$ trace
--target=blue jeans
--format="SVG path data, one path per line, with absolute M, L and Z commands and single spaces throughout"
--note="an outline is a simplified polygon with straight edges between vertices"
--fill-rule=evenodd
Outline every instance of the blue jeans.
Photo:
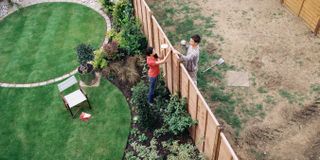
M 154 93 L 155 88 L 156 86 L 156 82 L 158 77 L 149 77 L 150 84 L 148 96 L 148 103 L 153 103 Z

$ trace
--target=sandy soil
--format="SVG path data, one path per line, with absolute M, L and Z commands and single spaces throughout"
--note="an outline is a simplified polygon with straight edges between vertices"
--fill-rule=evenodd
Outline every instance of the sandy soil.
M 219 53 L 225 59 L 226 63 L 233 64 L 240 70 L 249 72 L 251 75 L 251 84 L 249 88 L 228 88 L 242 98 L 246 104 L 263 104 L 263 111 L 267 115 L 263 118 L 252 117 L 247 120 L 242 128 L 238 137 L 235 136 L 231 127 L 226 125 L 225 133 L 240 159 L 250 159 L 305 160 L 309 159 L 314 160 L 320 160 L 320 105 L 315 102 L 316 93 L 311 92 L 311 85 L 316 84 L 320 84 L 320 38 L 314 36 L 303 21 L 299 18 L 290 13 L 288 9 L 281 5 L 279 0 L 191 0 L 190 5 L 201 6 L 202 15 L 209 16 L 213 14 L 212 20 L 216 21 L 216 26 L 213 30 L 213 32 L 223 38 L 208 38 L 209 42 L 218 46 Z M 283 90 L 293 95 L 291 103 L 285 98 L 279 94 L 279 90 Z M 269 92 L 263 93 L 256 91 L 260 87 L 266 88 Z M 272 97 L 272 103 L 266 103 L 266 97 Z M 241 116 L 240 106 L 236 111 Z M 155 4 L 158 1 L 148 0 Z
M 241 132 L 239 138 L 233 138 L 235 135 L 229 134 L 228 136 L 236 151 L 241 159 L 295 159 L 303 160 L 305 159 L 320 160 L 320 112 L 319 105 L 313 103 L 314 99 L 314 95 L 310 94 L 310 85 L 320 83 L 320 38 L 314 36 L 306 26 L 303 21 L 290 13 L 285 7 L 281 6 L 278 0 L 210 0 L 194 2 L 199 4 L 203 9 L 203 14 L 208 15 L 215 13 L 213 19 L 217 21 L 217 26 L 212 30 L 224 38 L 223 42 L 218 42 L 214 39 L 210 39 L 212 43 L 219 43 L 221 49 L 220 54 L 225 58 L 226 62 L 251 73 L 251 77 L 256 85 L 252 85 L 247 89 L 232 89 L 244 96 L 244 100 L 253 103 L 262 103 L 264 95 L 257 92 L 257 87 L 266 87 L 268 90 L 268 95 L 275 97 L 277 103 L 273 105 L 265 105 L 266 118 L 259 120 L 253 118 L 248 121 Z M 290 104 L 287 100 L 282 98 L 278 93 L 279 89 L 287 90 L 299 94 L 302 99 L 299 103 Z

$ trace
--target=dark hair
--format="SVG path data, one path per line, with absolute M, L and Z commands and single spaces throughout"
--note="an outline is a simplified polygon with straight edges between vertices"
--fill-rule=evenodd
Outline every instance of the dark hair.
M 148 47 L 146 50 L 146 55 L 149 56 L 153 53 L 153 48 L 152 47 Z
M 201 38 L 197 33 L 195 36 L 194 34 L 191 38 L 195 41 L 194 42 L 199 44 L 201 42 Z

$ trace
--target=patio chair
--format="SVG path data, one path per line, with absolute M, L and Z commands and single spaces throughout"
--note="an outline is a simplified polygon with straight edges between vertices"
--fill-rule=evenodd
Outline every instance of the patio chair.
M 76 76 L 71 76 L 66 80 L 58 84 L 58 88 L 62 99 L 66 108 L 70 113 L 73 118 L 79 111 L 81 107 L 79 106 L 76 112 L 74 113 L 72 112 L 72 108 L 80 104 L 86 100 L 91 110 L 91 106 L 87 96 L 84 91 L 83 91 L 76 78 L 74 77 Z M 79 89 L 70 93 L 69 93 L 66 95 L 63 94 L 64 91 L 74 85 L 77 84 Z

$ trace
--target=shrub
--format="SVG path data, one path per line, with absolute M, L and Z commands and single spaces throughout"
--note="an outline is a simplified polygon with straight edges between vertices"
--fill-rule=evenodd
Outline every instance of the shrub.
M 118 52 L 118 46 L 119 46 L 118 42 L 114 41 L 111 41 L 111 42 L 104 45 L 103 47 L 104 51 L 106 54 L 106 58 L 109 60 L 114 60 L 118 57 L 116 57 Z
M 177 141 L 173 141 L 175 142 L 169 143 L 162 142 L 162 145 L 167 149 L 171 152 L 170 153 L 167 157 L 168 160 L 185 160 L 189 159 L 196 160 L 205 160 L 205 157 L 201 155 L 197 155 L 197 148 L 190 144 L 179 144 L 179 142 Z
M 150 146 L 147 146 L 139 144 L 135 142 L 131 143 L 130 145 L 133 149 L 134 151 L 138 153 L 137 157 L 132 154 L 134 153 L 130 153 L 124 157 L 129 160 L 135 159 L 142 159 L 153 160 L 160 159 L 159 153 L 157 149 L 157 145 L 158 145 L 157 141 L 154 137 L 150 142 Z
M 164 122 L 165 124 L 168 128 L 169 132 L 174 134 L 175 135 L 181 134 L 182 133 L 187 129 L 193 125 L 196 124 L 196 121 L 192 120 L 191 116 L 187 113 L 186 108 L 186 104 L 185 99 L 179 100 L 178 96 L 176 95 L 175 95 L 170 98 L 170 101 L 167 107 L 164 112 L 165 112 L 164 117 Z
M 154 129 L 157 125 L 158 118 L 157 114 L 152 106 L 149 106 L 147 102 L 148 86 L 142 81 L 141 80 L 138 84 L 131 89 L 132 91 L 131 103 L 135 106 L 137 107 L 137 112 L 139 116 L 138 125 L 143 128 L 148 129 Z
M 103 53 L 102 49 L 101 49 L 94 51 L 94 56 L 93 67 L 96 69 L 100 70 L 104 68 L 106 65 L 107 67 L 107 62 L 104 56 L 104 51 Z
M 120 44 L 120 48 L 121 48 L 125 51 L 127 55 L 131 55 L 140 54 L 142 49 L 143 50 L 148 47 L 146 46 L 148 45 L 147 40 L 143 33 L 142 33 L 140 29 L 140 25 L 136 20 L 132 19 L 124 24 L 119 34 L 121 38 L 119 42 Z
M 110 40 L 115 41 L 119 43 L 117 58 L 121 58 L 125 56 L 126 55 L 131 55 L 140 54 L 143 49 L 147 48 L 148 43 L 146 38 L 140 29 L 140 24 L 136 21 L 133 19 L 123 24 L 123 26 L 119 32 L 117 32 L 113 29 L 107 32 L 107 36 L 108 36 Z
M 139 73 L 137 69 L 136 64 L 137 59 L 134 57 L 130 57 L 124 62 L 117 62 L 110 64 L 109 68 L 116 76 L 121 82 L 127 82 L 130 84 L 134 84 L 139 81 L 140 77 Z
M 94 50 L 92 46 L 85 44 L 81 44 L 77 46 L 76 49 L 78 60 L 78 62 L 82 65 L 83 65 L 89 62 L 90 61 L 92 61 L 94 57 L 93 52 Z
M 109 15 L 112 14 L 114 7 L 114 3 L 112 2 L 109 1 L 111 0 L 100 0 L 100 1 L 105 8 L 105 12 Z
M 113 20 L 113 26 L 119 31 L 123 25 L 127 21 L 131 19 L 133 14 L 133 9 L 132 4 L 128 1 L 130 0 L 118 0 L 114 7 L 113 8 L 113 14 L 112 12 Z
M 126 62 L 126 65 L 125 66 L 127 70 L 126 73 L 126 78 L 127 76 L 126 80 L 131 84 L 134 84 L 135 83 L 140 79 L 140 75 L 139 74 L 136 66 L 137 60 L 137 58 L 135 57 L 129 57 Z

